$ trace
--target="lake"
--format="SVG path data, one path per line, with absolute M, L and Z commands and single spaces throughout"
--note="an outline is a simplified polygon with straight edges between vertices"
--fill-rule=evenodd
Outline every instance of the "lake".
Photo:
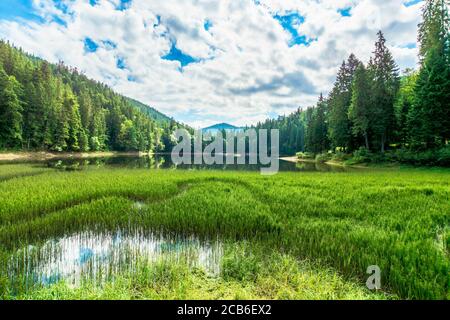
M 121 156 L 109 157 L 87 158 L 74 158 L 68 159 L 66 158 L 37 161 L 29 161 L 25 162 L 35 166 L 52 168 L 60 170 L 80 170 L 93 169 L 102 167 L 113 168 L 142 169 L 167 169 L 190 170 L 216 170 L 239 171 L 260 171 L 263 165 L 252 165 L 248 164 L 242 165 L 235 164 L 231 165 L 223 164 L 225 165 L 177 165 L 171 161 L 171 155 L 161 154 L 162 155 L 138 156 Z M 284 172 L 347 172 L 356 168 L 352 168 L 311 162 L 302 162 L 296 163 L 284 160 L 280 160 L 279 171 Z M 23 161 L 14 161 L 6 163 L 23 163 Z

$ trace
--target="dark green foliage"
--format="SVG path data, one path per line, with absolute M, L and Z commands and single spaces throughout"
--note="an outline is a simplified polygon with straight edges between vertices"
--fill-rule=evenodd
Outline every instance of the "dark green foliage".
M 324 163 L 330 160 L 331 160 L 331 154 L 327 153 L 320 153 L 322 154 L 317 154 L 316 158 L 315 159 L 316 162 L 320 163 Z
M 432 149 L 423 151 L 419 151 L 407 149 L 402 149 L 394 151 L 391 153 L 387 154 L 388 160 L 414 165 L 425 166 L 441 166 L 450 167 L 450 147 L 448 146 L 438 149 Z
M 411 143 L 416 146 L 421 147 L 433 147 L 443 145 L 450 137 L 449 127 L 450 123 L 449 119 L 450 115 L 449 111 L 450 105 L 450 78 L 448 68 L 446 72 L 440 72 L 447 69 L 442 56 L 433 51 L 427 60 L 418 77 L 416 92 L 416 103 L 410 111 L 409 116 L 409 126 L 411 133 Z
M 418 77 L 415 93 L 415 102 L 408 114 L 408 122 L 410 133 L 410 142 L 414 147 L 421 148 L 432 148 L 441 146 L 450 140 L 450 22 L 448 12 L 448 4 L 442 0 L 427 0 L 423 9 L 423 21 L 419 27 L 419 36 L 421 67 Z
M 353 88 L 353 81 L 356 70 L 360 63 L 358 59 L 352 53 L 347 62 L 343 62 L 338 74 L 336 81 L 328 99 L 329 114 L 328 115 L 328 128 L 331 144 L 334 149 L 340 148 L 342 149 L 349 150 L 352 148 L 354 139 L 352 138 L 351 129 L 352 124 L 348 116 L 349 111 L 349 107 L 351 103 Z
M 318 153 L 328 151 L 329 147 L 328 133 L 327 116 L 327 104 L 322 95 L 321 94 L 317 105 L 312 115 L 311 124 L 310 122 L 309 128 L 310 128 L 307 132 L 307 136 L 309 136 L 308 142 L 306 148 L 309 152 Z
M 396 119 L 397 123 L 396 128 L 396 138 L 398 142 L 402 145 L 406 145 L 409 141 L 408 115 L 412 108 L 414 104 L 415 90 L 417 81 L 417 77 L 418 73 L 412 70 L 405 70 L 405 73 L 400 82 L 400 87 L 395 107 Z
M 299 151 L 303 152 L 307 151 L 313 153 L 318 153 L 328 151 L 330 145 L 328 136 L 327 125 L 327 104 L 321 94 L 317 106 L 309 108 L 304 111 L 300 109 L 288 116 L 282 116 L 275 120 L 267 120 L 263 123 L 258 123 L 255 129 L 276 129 L 280 130 L 280 154 L 289 155 L 297 153 Z
M 306 132 L 307 120 L 305 117 L 305 112 L 299 109 L 297 111 L 288 116 L 282 116 L 275 120 L 267 120 L 263 123 L 258 123 L 256 127 L 258 129 L 280 129 L 280 153 L 286 155 L 290 155 L 295 153 L 299 151 L 306 151 Z
M 21 87 L 14 76 L 8 76 L 0 64 L 0 148 L 15 148 L 19 147 L 22 139 L 22 104 L 19 99 Z
M 170 141 L 171 131 L 180 125 L 158 112 L 136 101 L 119 95 L 103 84 L 90 80 L 76 69 L 71 69 L 62 64 L 54 65 L 28 55 L 4 42 L 0 42 L 0 149 L 14 149 L 68 151 L 100 151 L 109 150 L 132 151 L 170 151 L 170 145 L 164 146 L 163 141 Z
M 371 103 L 371 126 L 381 152 L 384 153 L 387 143 L 392 139 L 395 126 L 395 116 L 394 105 L 399 87 L 399 81 L 398 68 L 390 52 L 386 46 L 386 40 L 381 30 L 378 34 L 378 39 L 375 45 L 375 49 L 373 63 L 369 65 L 370 73 L 372 77 L 372 85 L 371 92 L 372 96 Z
M 314 155 L 314 154 L 307 152 L 300 152 L 296 153 L 296 155 L 298 159 L 307 160 L 311 160 L 315 158 Z
M 354 163 L 390 160 L 417 164 L 440 165 L 447 165 L 445 146 L 450 142 L 450 21 L 447 0 L 426 0 L 423 9 L 423 21 L 419 26 L 419 37 L 421 66 L 419 71 L 406 70 L 400 79 L 397 66 L 386 44 L 386 39 L 380 30 L 373 55 L 366 67 L 353 54 L 340 68 L 333 88 L 327 100 L 319 103 L 316 107 L 311 107 L 275 121 L 267 121 L 258 127 L 271 127 L 282 128 L 280 135 L 285 152 L 292 153 L 308 151 L 317 154 L 331 149 L 335 152 L 351 152 L 363 146 L 365 151 L 359 150 L 354 153 Z M 297 130 L 300 124 L 303 139 L 301 144 L 291 144 L 290 132 Z M 293 122 L 284 121 L 293 117 L 301 120 Z M 328 131 L 329 142 L 323 135 L 324 130 Z M 297 150 L 291 150 L 293 146 L 297 146 Z M 366 157 L 363 152 L 371 153 Z M 385 155 L 386 150 L 393 150 Z M 395 152 L 399 147 L 403 150 Z
M 355 73 L 355 77 L 353 85 L 353 91 L 351 103 L 349 110 L 349 117 L 353 123 L 352 132 L 355 136 L 360 135 L 364 137 L 365 147 L 369 151 L 369 137 L 370 123 L 372 116 L 372 112 L 371 107 L 372 103 L 371 88 L 368 73 L 363 64 L 360 64 Z
M 153 108 L 146 105 L 140 102 L 130 98 L 126 98 L 130 104 L 140 109 L 143 113 L 148 115 L 150 118 L 154 119 L 157 123 L 164 124 L 169 124 L 173 119 L 169 118 L 169 117 Z
M 352 157 L 346 161 L 346 164 L 353 165 L 357 164 L 370 163 L 377 162 L 379 161 L 375 161 L 375 154 L 373 153 L 368 149 L 364 147 L 362 147 L 355 151 L 354 150 Z

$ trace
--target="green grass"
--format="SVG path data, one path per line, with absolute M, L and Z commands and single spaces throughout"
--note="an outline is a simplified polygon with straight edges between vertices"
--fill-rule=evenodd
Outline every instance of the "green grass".
M 16 166 L 17 178 L 11 176 L 0 183 L 0 256 L 4 263 L 12 253 L 30 243 L 38 243 L 73 232 L 91 229 L 100 230 L 134 226 L 197 235 L 201 237 L 219 237 L 231 243 L 223 260 L 220 278 L 210 278 L 199 270 L 189 270 L 185 265 L 144 265 L 133 275 L 123 273 L 115 281 L 100 287 L 87 283 L 79 288 L 72 288 L 63 283 L 13 295 L 9 291 L 4 268 L 0 276 L 0 294 L 5 298 L 38 299 L 43 298 L 72 299 L 109 298 L 130 299 L 139 298 L 162 299 L 195 298 L 346 299 L 380 299 L 388 296 L 369 292 L 365 287 L 367 266 L 377 265 L 381 268 L 383 291 L 398 298 L 419 299 L 449 299 L 450 265 L 449 251 L 450 237 L 450 171 L 428 169 L 377 170 L 341 173 L 283 173 L 270 177 L 248 172 L 100 169 L 74 172 L 46 171 L 34 176 L 21 175 L 31 168 Z M 137 213 L 133 205 L 136 200 L 149 204 Z M 0 177 L 10 174 L 8 166 L 0 166 Z
M 339 299 L 343 300 L 356 299 L 387 299 L 384 294 L 373 294 L 353 282 L 346 281 L 332 270 L 316 266 L 307 261 L 298 262 L 290 256 L 278 253 L 255 253 L 250 257 L 245 258 L 254 266 L 249 270 L 243 266 L 247 261 L 237 260 L 235 249 L 231 251 L 230 256 L 226 257 L 227 261 L 234 259 L 233 266 L 224 265 L 225 276 L 217 278 L 208 277 L 202 270 L 197 269 L 193 270 L 181 263 L 177 264 L 157 263 L 151 265 L 143 264 L 135 272 L 122 274 L 114 281 L 103 286 L 99 286 L 88 282 L 76 288 L 72 288 L 64 282 L 14 297 L 18 299 L 118 299 L 124 300 L 129 299 L 245 299 Z M 235 269 L 239 269 L 239 275 L 246 274 L 248 278 L 236 277 Z M 257 263 L 254 258 L 262 258 Z
M 0 166 L 0 182 L 5 181 L 11 179 L 29 176 L 33 176 L 38 175 L 49 170 L 42 167 L 30 165 L 16 164 L 4 164 Z

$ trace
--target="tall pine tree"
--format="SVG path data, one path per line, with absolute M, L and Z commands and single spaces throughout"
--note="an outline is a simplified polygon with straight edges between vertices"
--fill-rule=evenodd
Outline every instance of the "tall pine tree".
M 22 139 L 22 114 L 21 116 L 22 106 L 19 97 L 21 88 L 14 76 L 8 76 L 0 64 L 0 148 L 17 148 L 21 147 Z
M 337 76 L 336 81 L 327 101 L 329 109 L 328 120 L 328 128 L 330 141 L 333 148 L 335 149 L 339 147 L 348 150 L 352 148 L 352 140 L 351 123 L 348 117 L 348 110 L 351 103 L 352 93 L 352 86 L 354 74 L 359 64 L 359 62 L 355 55 L 351 54 L 347 62 L 343 62 Z
M 372 98 L 373 117 L 372 128 L 373 132 L 376 137 L 379 148 L 382 153 L 384 152 L 387 144 L 394 134 L 396 121 L 394 106 L 396 97 L 399 89 L 399 75 L 398 68 L 391 53 L 386 45 L 386 39 L 380 30 L 377 35 L 378 39 L 375 45 L 374 57 L 370 66 L 370 73 L 373 77 Z
M 329 144 L 327 124 L 327 104 L 323 97 L 321 93 L 316 107 L 312 109 L 311 119 L 309 122 L 307 133 L 307 150 L 315 154 L 329 150 Z
M 349 117 L 353 124 L 352 131 L 355 136 L 359 136 L 360 135 L 364 137 L 365 145 L 366 149 L 370 150 L 370 136 L 369 138 L 371 120 L 373 116 L 371 111 L 372 107 L 372 95 L 370 81 L 368 73 L 364 65 L 361 63 L 356 70 L 353 83 L 352 100 L 349 110 Z
M 450 26 L 448 8 L 448 4 L 443 0 L 427 0 L 423 8 L 423 21 L 419 26 L 419 35 L 421 66 L 417 82 L 415 93 L 415 103 L 409 112 L 408 119 L 411 145 L 421 148 L 429 148 L 441 146 L 450 140 Z

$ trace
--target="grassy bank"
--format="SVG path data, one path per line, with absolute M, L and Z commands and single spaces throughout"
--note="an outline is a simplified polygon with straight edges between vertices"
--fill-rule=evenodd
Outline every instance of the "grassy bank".
M 298 161 L 326 163 L 331 165 L 335 164 L 353 166 L 369 166 L 389 167 L 403 165 L 411 166 L 438 167 L 450 168 L 450 147 L 446 146 L 438 149 L 423 150 L 403 149 L 389 150 L 384 153 L 378 153 L 362 148 L 355 151 L 351 154 L 348 154 L 338 151 L 334 153 L 329 152 L 318 154 L 314 154 L 306 152 L 298 152 L 295 157 L 289 157 L 284 159 L 288 161 Z
M 142 266 L 136 274 L 123 274 L 114 282 L 100 288 L 90 284 L 75 289 L 61 283 L 32 291 L 11 293 L 3 266 L 0 281 L 4 298 L 237 298 L 343 298 L 384 298 L 365 289 L 367 266 L 378 265 L 382 270 L 382 290 L 401 298 L 449 299 L 450 189 L 450 171 L 418 169 L 338 173 L 281 173 L 272 177 L 263 177 L 258 174 L 243 172 L 101 169 L 71 172 L 48 170 L 32 176 L 20 175 L 31 168 L 18 164 L 15 168 L 0 166 L 0 176 L 9 176 L 0 185 L 0 253 L 3 263 L 19 248 L 82 230 L 112 230 L 137 226 L 144 228 L 197 235 L 201 237 L 219 237 L 232 244 L 224 257 L 220 278 L 211 278 L 198 271 L 188 271 L 184 265 L 157 266 Z M 137 211 L 134 205 L 138 199 L 147 205 Z M 11 170 L 18 172 L 17 177 L 11 177 Z M 250 243 L 244 251 L 242 243 Z

